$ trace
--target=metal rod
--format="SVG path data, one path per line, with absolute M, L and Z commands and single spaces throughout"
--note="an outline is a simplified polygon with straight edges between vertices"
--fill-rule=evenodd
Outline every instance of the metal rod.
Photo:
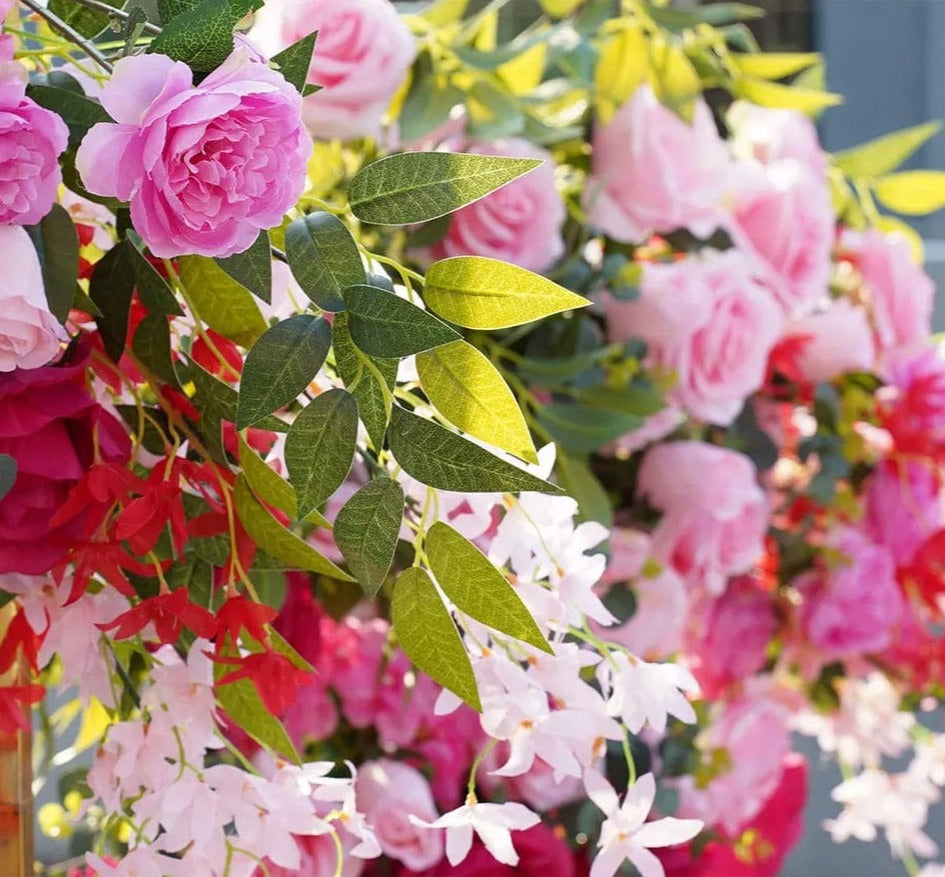
M 45 19 L 51 28 L 87 53 L 89 57 L 93 60 L 106 72 L 111 73 L 113 69 L 112 65 L 108 60 L 92 43 L 87 40 L 77 31 L 53 13 L 39 4 L 36 0 L 20 0 L 20 2 L 36 14 Z
M 126 21 L 132 17 L 130 13 L 122 9 L 118 9 L 101 0 L 72 0 L 86 7 Z M 143 31 L 156 35 L 161 33 L 161 28 L 149 22 L 143 22 Z

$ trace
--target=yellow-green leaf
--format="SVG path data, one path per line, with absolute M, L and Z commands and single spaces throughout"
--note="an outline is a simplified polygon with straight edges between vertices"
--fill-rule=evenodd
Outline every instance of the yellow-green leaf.
M 696 99 L 702 92 L 702 85 L 699 75 L 681 46 L 658 40 L 650 41 L 650 53 L 651 65 L 649 73 L 650 83 L 660 101 L 687 121 L 691 121 Z
M 222 335 L 245 347 L 250 347 L 266 329 L 267 325 L 251 293 L 230 276 L 211 259 L 201 256 L 185 256 L 179 260 L 179 276 L 200 319 Z
M 940 131 L 942 126 L 941 122 L 929 122 L 891 133 L 835 154 L 834 163 L 842 171 L 850 177 L 877 177 L 892 172 L 897 168 L 932 137 Z
M 877 198 L 888 208 L 905 215 L 922 215 L 934 212 L 945 207 L 945 172 L 930 170 L 916 170 L 887 175 L 874 183 L 874 191 Z
M 763 52 L 757 53 L 731 54 L 731 59 L 742 74 L 767 80 L 776 80 L 791 76 L 804 70 L 819 62 L 821 57 L 818 53 L 790 53 Z
M 744 76 L 736 81 L 734 89 L 737 96 L 762 106 L 785 109 L 794 109 L 813 116 L 826 108 L 842 103 L 842 96 L 833 93 L 801 88 Z
M 517 95 L 527 94 L 537 87 L 542 81 L 548 52 L 548 42 L 539 42 L 531 46 L 511 60 L 499 65 L 496 71 L 511 93 Z
M 621 105 L 630 98 L 646 79 L 649 67 L 648 40 L 639 25 L 632 23 L 612 37 L 603 48 L 595 70 L 595 107 L 600 121 L 606 124 Z

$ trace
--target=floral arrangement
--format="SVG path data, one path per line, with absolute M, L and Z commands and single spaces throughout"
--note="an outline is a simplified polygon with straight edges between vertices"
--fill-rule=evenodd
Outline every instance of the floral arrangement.
M 943 691 L 945 359 L 931 336 L 933 285 L 921 267 L 921 241 L 901 218 L 945 207 L 945 172 L 897 169 L 939 129 L 928 123 L 832 156 L 821 150 L 812 119 L 835 103 L 817 54 L 760 53 L 746 24 L 758 11 L 732 2 L 680 9 L 656 0 L 542 0 L 534 22 L 505 39 L 515 5 L 363 0 L 0 0 L 0 242 L 8 272 L 0 281 L 0 586 L 2 597 L 0 731 L 11 736 L 35 726 L 39 776 L 80 756 L 38 821 L 77 857 L 50 874 L 154 877 L 496 875 L 727 877 L 776 874 L 800 835 L 807 771 L 790 735 L 809 734 L 845 771 L 827 829 L 835 840 L 884 838 L 910 875 L 945 874 L 924 825 L 945 784 L 945 738 L 930 728 Z

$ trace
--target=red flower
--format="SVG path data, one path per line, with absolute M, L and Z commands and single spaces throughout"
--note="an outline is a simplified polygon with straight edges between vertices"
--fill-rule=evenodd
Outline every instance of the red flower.
M 24 707 L 29 704 L 34 704 L 41 700 L 44 694 L 44 688 L 40 685 L 31 684 L 19 686 L 0 686 L 0 732 L 10 734 L 14 733 L 19 730 L 28 731 L 30 726 L 28 718 L 24 713 Z
M 220 663 L 237 665 L 238 669 L 232 671 L 219 679 L 217 685 L 224 685 L 244 679 L 250 679 L 263 703 L 272 715 L 282 715 L 294 701 L 297 689 L 310 681 L 311 674 L 295 666 L 286 656 L 276 652 L 268 651 L 239 657 L 214 656 L 214 660 Z
M 208 638 L 212 636 L 216 625 L 213 615 L 207 610 L 191 602 L 186 588 L 181 588 L 176 591 L 147 598 L 131 609 L 121 614 L 108 623 L 96 625 L 103 631 L 115 629 L 114 639 L 126 639 L 138 633 L 149 623 L 153 622 L 160 643 L 175 643 L 185 627 L 201 637 Z
M 23 656 L 33 671 L 38 671 L 37 656 L 40 639 L 34 632 L 27 621 L 25 613 L 20 609 L 11 621 L 0 644 L 0 673 L 5 673 L 12 667 L 21 648 Z
M 269 640 L 266 625 L 273 621 L 278 613 L 269 606 L 254 602 L 241 595 L 228 598 L 216 613 L 216 631 L 213 637 L 218 646 L 225 642 L 225 637 L 228 632 L 234 644 L 238 641 L 242 629 L 245 628 L 248 634 L 261 644 L 265 644 Z
M 207 329 L 206 334 L 215 349 L 212 349 L 202 335 L 194 341 L 191 351 L 191 358 L 206 371 L 223 380 L 232 383 L 239 379 L 243 366 L 243 358 L 236 344 L 218 333 L 212 329 Z M 223 358 L 223 362 L 218 358 L 217 353 Z

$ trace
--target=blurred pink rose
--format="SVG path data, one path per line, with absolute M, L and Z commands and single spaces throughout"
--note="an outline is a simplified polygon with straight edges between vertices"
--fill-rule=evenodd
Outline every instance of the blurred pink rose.
M 886 235 L 875 229 L 860 231 L 845 229 L 840 238 L 839 246 L 844 258 L 848 259 L 859 272 L 872 317 L 878 348 L 883 351 L 925 343 L 930 335 L 934 292 L 934 284 L 930 277 L 914 262 L 908 241 L 902 235 Z
M 903 599 L 895 577 L 895 562 L 889 550 L 873 543 L 862 533 L 850 527 L 842 527 L 830 535 L 829 545 L 839 556 L 834 567 L 804 574 L 794 582 L 804 598 L 801 614 L 801 623 L 808 641 L 829 658 L 850 657 L 882 651 L 891 645 L 894 630 L 902 613 Z
M 51 209 L 62 178 L 58 159 L 68 144 L 68 129 L 59 115 L 38 105 L 25 94 L 27 75 L 25 68 L 0 57 L 4 62 L 0 67 L 0 224 L 30 225 L 39 222 Z M 4 9 L 0 7 L 0 20 L 5 15 Z
M 702 100 L 697 101 L 691 126 L 660 103 L 649 86 L 643 85 L 606 125 L 597 125 L 594 132 L 591 175 L 587 182 L 585 204 L 591 222 L 614 239 L 625 243 L 641 242 L 651 233 L 686 228 L 701 237 L 707 237 L 719 226 L 731 162 L 726 146 L 719 136 L 710 109 Z
M 685 419 L 683 414 L 675 404 L 667 404 L 664 408 L 645 418 L 643 425 L 622 436 L 601 452 L 611 453 L 616 455 L 625 454 L 629 455 L 666 436 L 673 432 Z
M 701 587 L 714 594 L 722 593 L 727 576 L 747 571 L 761 554 L 768 520 L 768 505 L 757 480 L 755 467 L 749 458 L 737 452 L 695 441 L 681 441 L 657 445 L 647 452 L 638 475 L 638 489 L 663 515 L 653 534 L 654 555 L 672 566 L 691 587 Z
M 359 768 L 355 786 L 358 809 L 368 820 L 385 855 L 401 862 L 409 868 L 416 870 L 432 867 L 442 858 L 444 851 L 442 834 L 413 825 L 408 817 L 413 815 L 425 821 L 434 821 L 439 815 L 428 784 L 420 772 L 405 764 L 387 758 L 363 763 Z
M 309 82 L 323 87 L 304 101 L 303 116 L 308 129 L 315 138 L 349 140 L 380 135 L 382 117 L 402 83 L 416 53 L 413 37 L 393 5 L 387 0 L 269 0 L 259 14 L 250 36 L 269 54 L 274 54 L 317 29 L 317 44 L 308 78 Z
M 766 166 L 743 166 L 728 229 L 736 245 L 757 260 L 757 275 L 769 285 L 787 313 L 803 313 L 828 293 L 835 217 L 826 181 L 816 176 L 798 160 L 783 159 Z
M 820 145 L 816 129 L 810 118 L 796 110 L 767 108 L 745 101 L 736 101 L 728 111 L 728 122 L 732 132 L 731 141 L 733 151 L 738 158 L 753 159 L 763 164 L 770 164 L 780 159 L 789 158 L 798 160 L 818 178 L 823 179 L 827 171 L 826 157 Z
M 824 309 L 799 318 L 791 322 L 785 332 L 787 338 L 797 337 L 803 339 L 797 362 L 801 372 L 806 379 L 812 382 L 828 381 L 847 372 L 871 370 L 874 360 L 873 334 L 865 310 L 844 298 L 834 300 Z
M 48 309 L 39 258 L 30 238 L 22 228 L 15 226 L 0 226 L 0 263 L 6 267 L 0 278 L 0 372 L 10 372 L 17 368 L 30 369 L 45 365 L 60 352 L 60 341 L 67 338 L 65 331 Z
M 564 250 L 561 228 L 566 218 L 564 203 L 555 183 L 555 163 L 550 153 L 521 139 L 514 138 L 493 143 L 473 145 L 462 151 L 474 154 L 540 159 L 544 164 L 498 190 L 452 214 L 446 237 L 428 249 L 431 261 L 461 255 L 475 255 L 504 260 L 536 272 L 544 271 L 563 254 Z
M 294 206 L 305 184 L 306 165 L 313 145 L 301 122 L 301 97 L 285 79 L 240 45 L 223 64 L 195 86 L 188 66 L 155 53 L 121 58 L 101 96 L 102 105 L 118 123 L 98 123 L 88 132 L 77 153 L 76 165 L 88 191 L 130 202 L 133 225 L 155 256 L 164 258 L 193 253 L 222 258 L 246 250 L 262 230 L 279 224 L 287 210 Z
M 752 277 L 752 262 L 736 249 L 720 252 L 706 249 L 701 256 L 672 263 L 645 264 L 637 301 L 606 300 L 610 340 L 621 342 L 633 337 L 642 338 L 648 345 L 648 363 L 676 376 L 670 399 L 698 419 L 718 425 L 730 425 L 742 408 L 747 397 L 760 388 L 765 378 L 768 355 L 780 335 L 783 321 L 780 309 L 766 288 Z

